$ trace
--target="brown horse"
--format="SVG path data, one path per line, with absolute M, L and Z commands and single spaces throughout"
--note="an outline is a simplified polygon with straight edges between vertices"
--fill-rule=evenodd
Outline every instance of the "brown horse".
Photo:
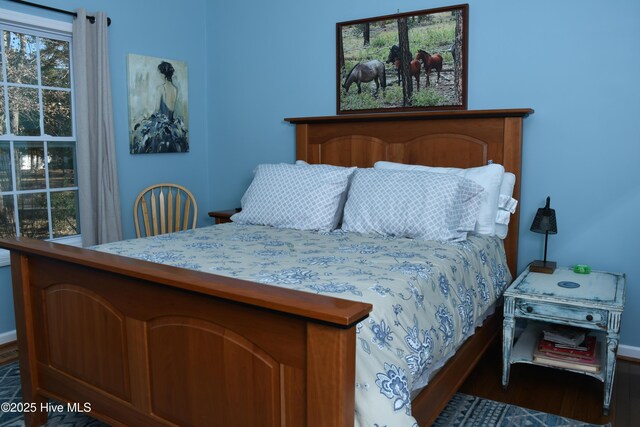
M 443 59 L 441 55 L 439 54 L 430 55 L 429 53 L 421 49 L 416 53 L 415 60 L 421 60 L 423 64 L 425 70 L 426 76 L 426 87 L 430 84 L 429 80 L 429 76 L 431 69 L 435 69 L 437 73 L 437 80 L 436 84 L 439 83 L 440 75 L 442 69 Z
M 386 63 L 393 63 L 397 73 L 398 77 L 398 85 L 400 85 L 402 80 L 401 65 L 400 49 L 397 45 L 393 45 L 390 50 Z M 415 59 L 410 62 L 410 75 L 416 79 L 417 90 L 419 91 L 420 81 L 420 64 L 419 60 Z

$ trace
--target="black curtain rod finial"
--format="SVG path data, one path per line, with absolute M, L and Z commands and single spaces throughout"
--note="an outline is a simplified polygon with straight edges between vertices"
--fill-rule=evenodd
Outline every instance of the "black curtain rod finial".
M 86 18 L 88 19 L 90 23 L 94 24 L 96 20 L 97 19 L 93 16 L 87 16 Z M 107 17 L 107 26 L 110 26 L 111 24 L 111 18 L 109 17 Z M 77 18 L 77 14 L 74 15 L 76 15 L 75 17 Z

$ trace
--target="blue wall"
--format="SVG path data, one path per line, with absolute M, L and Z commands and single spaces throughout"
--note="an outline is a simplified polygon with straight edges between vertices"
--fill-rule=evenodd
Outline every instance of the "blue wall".
M 208 224 L 206 210 L 236 207 L 257 163 L 294 160 L 294 130 L 282 118 L 335 114 L 335 22 L 450 5 L 442 1 L 399 0 L 393 3 L 377 0 L 302 2 L 291 0 L 228 2 L 186 0 L 178 4 L 167 1 L 50 0 L 42 3 L 72 9 L 81 4 L 88 10 L 105 10 L 115 20 L 110 30 L 111 63 L 123 217 L 126 237 L 134 236 L 130 209 L 137 192 L 149 183 L 166 180 L 182 183 L 195 192 L 201 211 L 201 224 Z M 472 109 L 532 107 L 537 112 L 525 120 L 519 271 L 542 254 L 543 239 L 527 230 L 535 212 L 549 194 L 558 216 L 559 234 L 550 238 L 549 258 L 565 265 L 588 263 L 597 269 L 627 272 L 627 308 L 623 316 L 622 344 L 640 347 L 640 331 L 633 327 L 640 323 L 640 275 L 633 270 L 639 251 L 640 176 L 632 164 L 640 157 L 640 135 L 633 126 L 640 113 L 640 24 L 640 1 L 621 0 L 612 5 L 602 0 L 531 1 L 527 2 L 470 0 L 468 108 Z M 182 60 L 189 63 L 191 153 L 181 155 L 129 156 L 127 143 L 126 53 L 134 53 Z M 4 301 L 11 296 L 5 272 L 0 269 L 0 333 L 15 327 L 5 321 Z M 0 0 L 0 7 L 30 13 L 36 10 Z
M 532 107 L 536 113 L 525 120 L 519 259 L 519 272 L 532 260 L 542 257 L 543 238 L 527 230 L 535 213 L 549 195 L 558 216 L 559 234 L 550 237 L 549 258 L 563 265 L 587 263 L 596 269 L 627 272 L 627 304 L 622 327 L 622 344 L 640 346 L 640 285 L 640 274 L 634 270 L 639 252 L 640 175 L 635 164 L 640 160 L 640 136 L 636 123 L 640 115 L 640 1 L 627 0 L 610 3 L 599 0 L 550 1 L 470 0 L 468 104 L 470 109 Z M 210 86 L 210 159 L 213 181 L 225 183 L 211 188 L 213 208 L 236 207 L 257 162 L 290 161 L 294 158 L 294 129 L 282 121 L 283 117 L 335 115 L 335 22 L 450 5 L 452 2 L 400 0 L 392 3 L 366 0 L 307 2 L 276 0 L 269 2 L 223 2 L 208 6 L 208 33 Z

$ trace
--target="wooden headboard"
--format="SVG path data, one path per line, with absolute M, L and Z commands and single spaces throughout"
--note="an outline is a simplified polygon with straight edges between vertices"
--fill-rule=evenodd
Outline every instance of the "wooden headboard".
M 383 160 L 402 163 L 466 168 L 485 165 L 491 162 L 502 164 L 506 170 L 517 175 L 513 198 L 520 199 L 520 181 L 522 134 L 522 123 L 524 118 L 533 113 L 533 109 L 510 109 L 502 110 L 447 111 L 417 113 L 403 113 L 291 118 L 284 119 L 296 125 L 296 158 L 313 164 L 322 163 L 344 166 L 371 167 L 377 161 Z M 519 209 L 511 219 L 505 245 L 509 268 L 515 277 L 517 270 L 517 253 L 519 218 Z

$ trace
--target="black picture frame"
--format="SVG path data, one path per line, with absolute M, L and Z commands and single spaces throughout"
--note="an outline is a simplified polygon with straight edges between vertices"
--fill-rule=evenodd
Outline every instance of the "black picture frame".
M 347 114 L 382 112 L 444 110 L 467 110 L 468 4 L 457 5 L 336 23 L 336 36 L 337 114 Z

